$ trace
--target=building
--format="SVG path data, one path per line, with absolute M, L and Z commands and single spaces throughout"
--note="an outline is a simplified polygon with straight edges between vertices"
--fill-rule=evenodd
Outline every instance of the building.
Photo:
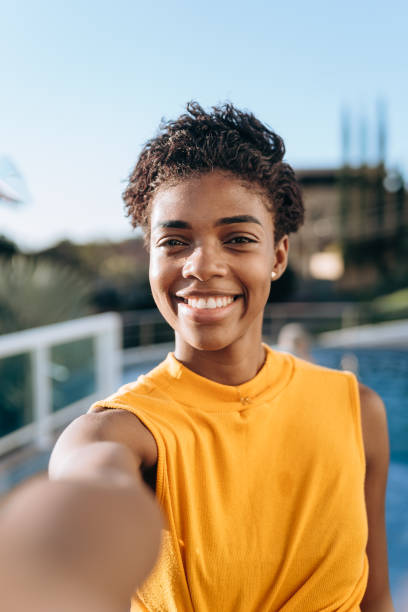
M 347 165 L 337 169 L 301 169 L 296 172 L 303 191 L 306 210 L 306 224 L 291 241 L 291 263 L 297 274 L 304 279 L 317 278 L 336 281 L 341 288 L 348 290 L 378 286 L 384 283 L 398 287 L 408 283 L 408 196 L 402 175 L 397 170 L 387 170 L 382 162 L 375 166 L 352 167 Z

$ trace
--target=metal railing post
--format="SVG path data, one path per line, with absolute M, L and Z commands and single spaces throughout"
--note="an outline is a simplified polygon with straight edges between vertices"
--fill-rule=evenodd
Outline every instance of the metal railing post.
M 101 399 L 106 395 L 110 394 L 116 390 L 120 384 L 121 372 L 121 328 L 119 320 L 117 325 L 109 329 L 103 333 L 96 336 L 96 385 L 101 394 Z
M 52 442 L 49 418 L 51 411 L 52 394 L 51 383 L 49 375 L 49 350 L 47 346 L 37 346 L 32 353 L 33 375 L 33 396 L 34 422 L 36 427 L 35 440 L 36 446 L 41 449 L 48 449 Z

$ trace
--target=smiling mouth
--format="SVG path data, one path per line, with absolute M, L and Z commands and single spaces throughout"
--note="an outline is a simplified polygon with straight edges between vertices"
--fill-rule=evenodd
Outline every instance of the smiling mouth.
M 237 295 L 235 296 L 223 296 L 193 297 L 185 298 L 176 296 L 177 301 L 180 303 L 186 304 L 192 308 L 197 309 L 208 309 L 225 308 L 241 296 Z

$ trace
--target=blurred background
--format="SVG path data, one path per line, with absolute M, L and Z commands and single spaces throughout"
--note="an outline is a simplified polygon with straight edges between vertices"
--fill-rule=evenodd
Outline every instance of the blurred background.
M 265 317 L 265 341 L 332 367 L 353 370 L 363 382 L 377 390 L 386 402 L 391 442 L 391 462 L 387 501 L 387 522 L 392 590 L 399 607 L 408 589 L 408 521 L 405 510 L 408 499 L 408 154 L 406 4 L 401 1 L 361 3 L 294 0 L 289 6 L 260 0 L 193 3 L 184 1 L 144 3 L 127 0 L 78 2 L 19 0 L 1 5 L 0 156 L 0 492 L 4 495 L 21 481 L 45 469 L 51 447 L 60 429 L 97 399 L 156 364 L 172 347 L 173 335 L 155 308 L 147 281 L 147 257 L 141 237 L 124 216 L 121 193 L 143 143 L 155 133 L 162 118 L 176 118 L 192 98 L 206 107 L 227 101 L 252 111 L 285 139 L 287 161 L 293 165 L 303 190 L 307 212 L 305 225 L 291 241 L 290 267 L 280 281 L 273 283 Z

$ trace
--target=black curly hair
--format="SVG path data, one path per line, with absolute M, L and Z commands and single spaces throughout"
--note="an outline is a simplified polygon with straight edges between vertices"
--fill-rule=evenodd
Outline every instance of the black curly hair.
M 218 170 L 231 174 L 262 193 L 267 207 L 274 215 L 275 241 L 279 241 L 284 235 L 298 230 L 304 219 L 304 208 L 300 189 L 291 166 L 283 162 L 285 148 L 282 138 L 258 120 L 252 113 L 241 111 L 229 103 L 212 107 L 212 112 L 207 113 L 197 102 L 189 102 L 186 106 L 187 112 L 174 121 L 162 121 L 157 136 L 146 143 L 130 176 L 128 185 L 122 196 L 133 227 L 140 226 L 144 231 L 147 246 L 150 238 L 150 206 L 156 191 L 165 183 L 174 184 L 183 179 Z

